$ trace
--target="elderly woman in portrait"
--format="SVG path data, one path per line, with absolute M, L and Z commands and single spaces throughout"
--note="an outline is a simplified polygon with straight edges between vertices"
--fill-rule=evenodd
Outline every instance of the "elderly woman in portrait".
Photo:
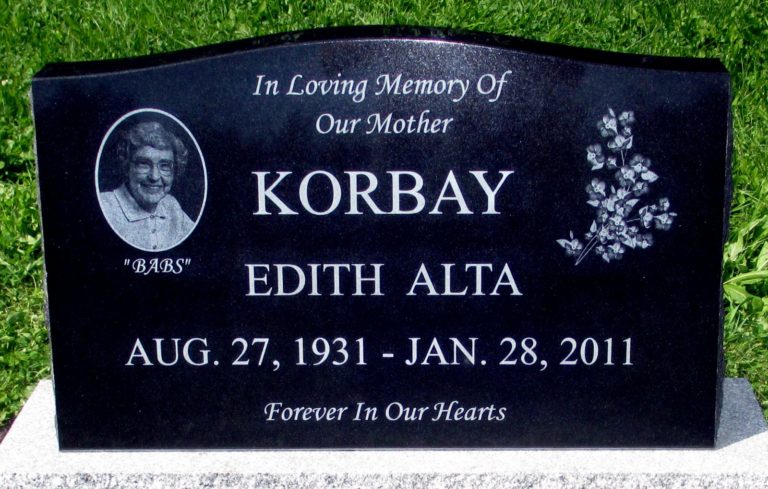
M 195 225 L 171 193 L 174 181 L 183 174 L 187 163 L 188 152 L 182 141 L 157 122 L 140 122 L 121 134 L 117 152 L 124 180 L 121 186 L 112 191 L 100 192 L 99 197 L 104 214 L 114 231 L 132 246 L 149 251 L 169 249 L 185 239 Z

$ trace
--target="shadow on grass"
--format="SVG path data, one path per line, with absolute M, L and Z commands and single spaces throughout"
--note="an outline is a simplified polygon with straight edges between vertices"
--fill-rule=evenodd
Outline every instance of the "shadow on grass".
M 1 426 L 0 427 L 0 443 L 3 443 L 2 442 L 10 428 L 15 418 L 11 418 L 5 425 Z

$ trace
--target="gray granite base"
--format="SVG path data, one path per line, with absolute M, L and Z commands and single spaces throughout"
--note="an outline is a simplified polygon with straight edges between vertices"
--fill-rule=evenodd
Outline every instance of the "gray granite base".
M 50 380 L 40 383 L 0 446 L 0 488 L 138 488 L 373 488 L 494 488 L 509 487 L 532 488 L 727 488 L 768 488 L 768 429 L 751 388 L 746 379 L 725 379 L 724 401 L 717 447 L 713 450 L 510 450 L 266 451 L 121 451 L 59 452 L 56 443 L 53 394 Z

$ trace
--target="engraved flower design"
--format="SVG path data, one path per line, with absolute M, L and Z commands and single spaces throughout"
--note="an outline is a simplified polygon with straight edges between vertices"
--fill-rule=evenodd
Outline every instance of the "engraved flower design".
M 616 152 L 622 151 L 628 149 L 632 148 L 632 136 L 626 137 L 622 130 L 622 134 L 616 134 L 612 140 L 607 141 L 607 146 L 611 151 Z
M 674 220 L 675 213 L 665 213 L 654 216 L 654 222 L 656 229 L 658 229 L 666 231 L 670 229 L 672 224 Z
M 637 173 L 630 167 L 624 165 L 616 172 L 615 177 L 619 184 L 623 187 L 632 187 L 636 182 Z
M 573 234 L 571 231 L 570 236 L 570 240 L 564 239 L 558 241 L 559 244 L 565 249 L 568 256 L 578 256 L 582 252 L 583 248 L 583 244 L 577 239 L 575 239 Z
M 597 126 L 600 132 L 602 137 L 609 137 L 613 136 L 617 134 L 617 120 L 613 111 L 609 109 L 609 114 L 604 115 L 602 119 L 598 122 Z
M 585 244 L 575 237 L 573 231 L 569 233 L 570 238 L 556 240 L 559 245 L 564 248 L 567 256 L 574 256 L 576 266 L 592 252 L 608 263 L 622 259 L 628 249 L 647 249 L 654 245 L 653 230 L 669 231 L 678 214 L 671 211 L 669 199 L 662 197 L 655 203 L 638 206 L 644 196 L 651 192 L 651 185 L 661 177 L 651 169 L 651 160 L 640 154 L 628 155 L 634 144 L 634 134 L 632 126 L 636 121 L 634 111 L 624 111 L 618 115 L 609 107 L 608 112 L 597 122 L 597 128 L 610 155 L 606 156 L 602 143 L 591 144 L 586 149 L 586 158 L 592 172 L 602 172 L 603 179 L 596 175 L 584 189 L 588 196 L 587 204 L 595 208 L 595 217 L 588 231 L 584 234 Z
M 600 169 L 604 166 L 605 158 L 602 154 L 602 149 L 599 144 L 590 145 L 587 149 L 587 158 L 588 162 L 592 165 L 592 170 Z
M 643 249 L 647 248 L 653 245 L 653 236 L 650 234 L 643 234 L 638 236 L 637 241 L 637 246 Z
M 635 196 L 639 197 L 646 194 L 650 192 L 650 189 L 648 183 L 643 181 L 640 181 L 633 184 L 632 187 L 632 191 Z
M 622 127 L 626 127 L 628 128 L 635 122 L 634 111 L 624 111 L 619 115 L 618 119 Z

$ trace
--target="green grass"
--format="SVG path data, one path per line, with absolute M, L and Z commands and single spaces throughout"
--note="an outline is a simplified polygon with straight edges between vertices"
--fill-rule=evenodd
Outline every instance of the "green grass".
M 671 6 L 661 2 L 588 2 L 537 1 L 499 2 L 495 0 L 465 1 L 387 0 L 376 3 L 347 0 L 299 1 L 244 1 L 236 2 L 202 1 L 62 2 L 5 0 L 0 7 L 0 427 L 16 414 L 34 381 L 48 374 L 49 352 L 44 324 L 41 286 L 42 268 L 34 184 L 33 132 L 27 95 L 32 75 L 47 62 L 113 58 L 166 51 L 285 31 L 328 26 L 372 24 L 409 24 L 472 29 L 599 49 L 660 55 L 719 57 L 733 76 L 734 150 L 734 195 L 730 235 L 725 254 L 726 308 L 725 340 L 727 375 L 747 377 L 755 388 L 763 408 L 768 414 L 768 79 L 768 9 L 762 1 L 686 2 Z

